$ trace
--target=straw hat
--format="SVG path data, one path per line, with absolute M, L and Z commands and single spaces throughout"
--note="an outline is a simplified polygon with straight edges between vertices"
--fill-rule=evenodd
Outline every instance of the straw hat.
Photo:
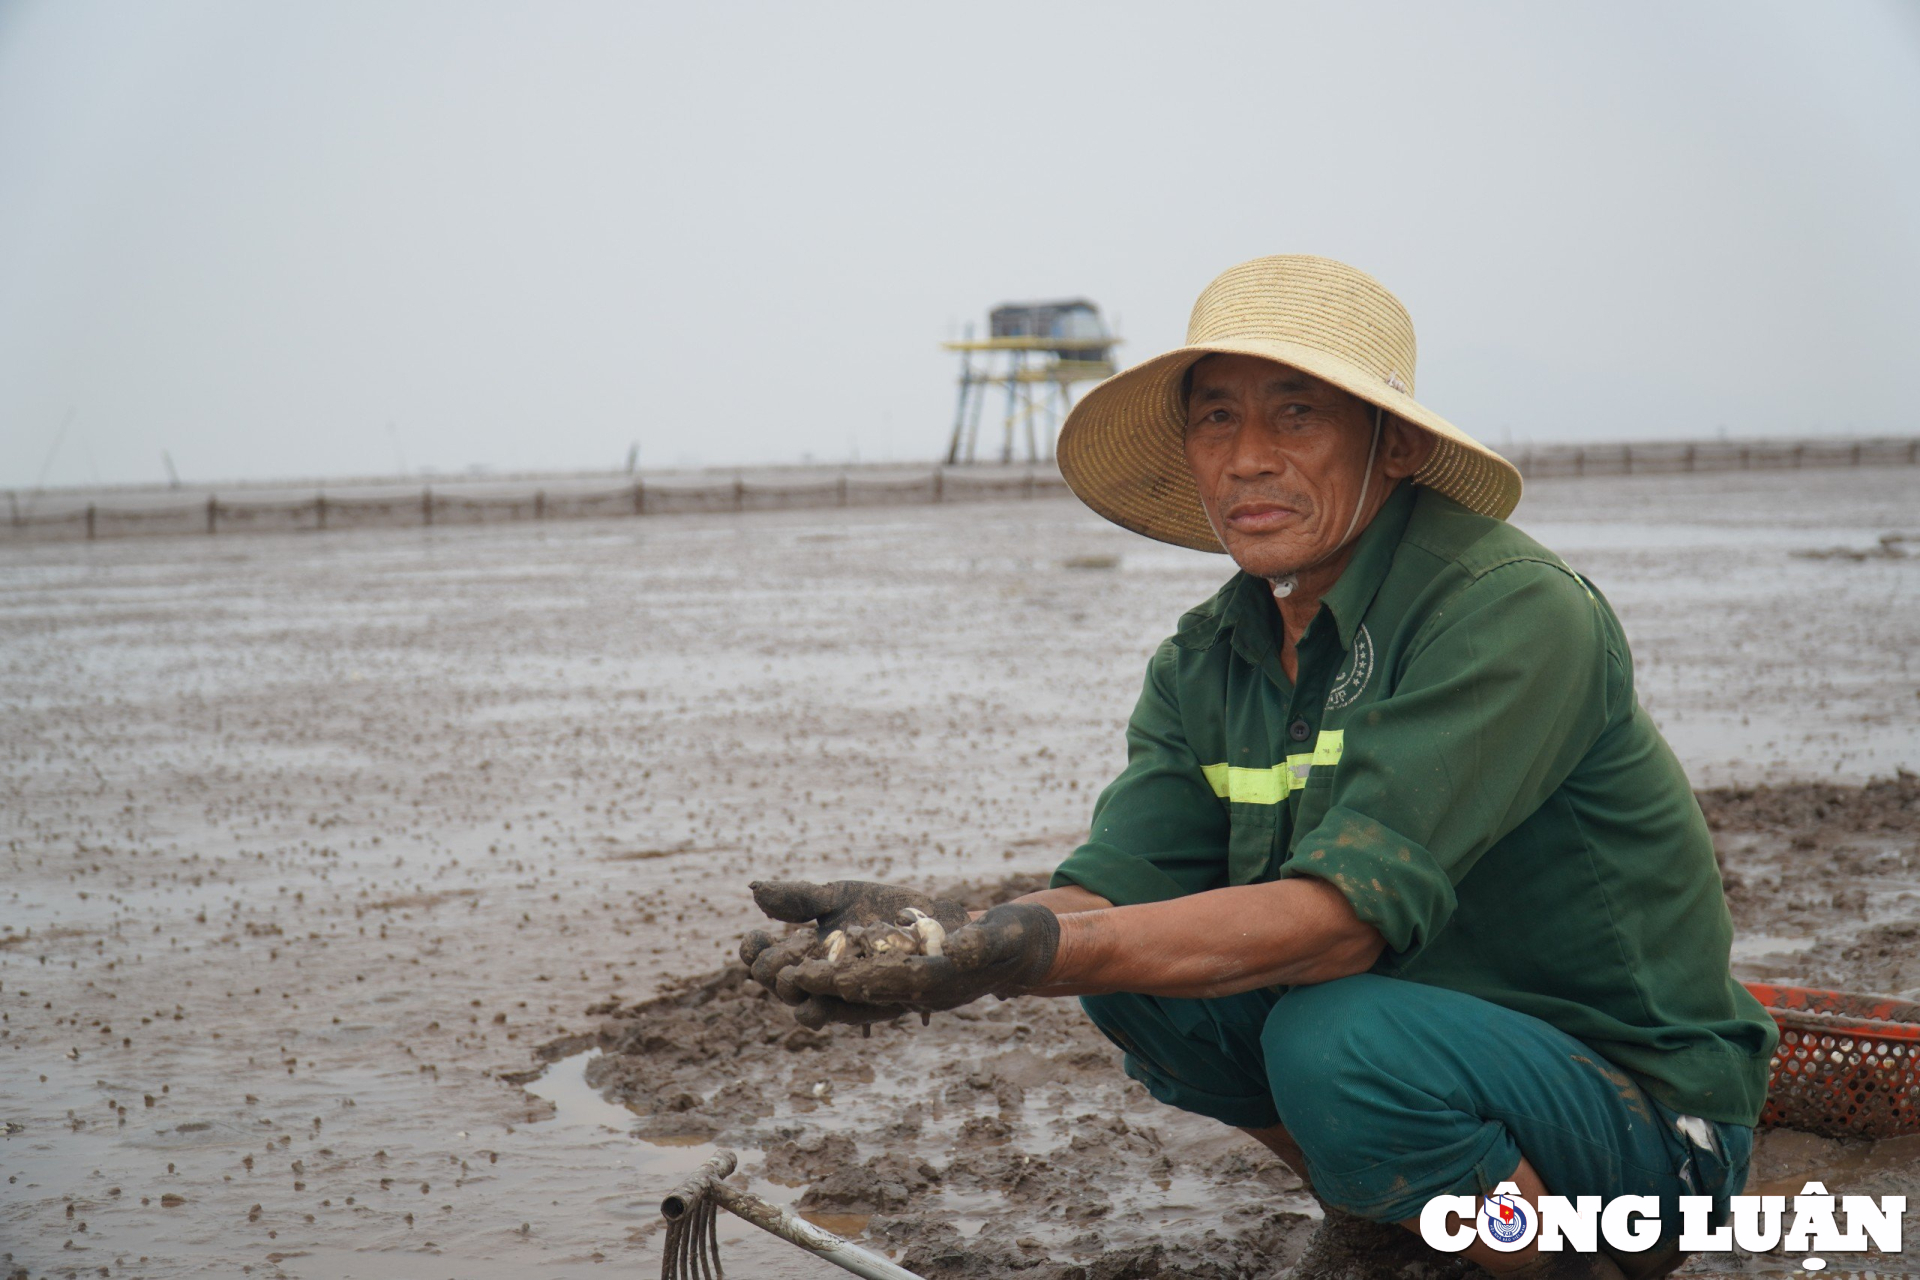
M 1088 392 L 1068 416 L 1057 445 L 1058 463 L 1069 486 L 1092 510 L 1126 528 L 1172 544 L 1208 551 L 1224 551 L 1207 519 L 1185 457 L 1182 382 L 1187 369 L 1210 353 L 1237 353 L 1275 360 L 1333 384 L 1431 434 L 1437 444 L 1428 462 L 1412 478 L 1483 514 L 1504 520 L 1517 504 L 1523 486 L 1516 467 L 1413 399 L 1415 342 L 1411 318 L 1398 300 L 1373 278 L 1345 264 L 1312 255 L 1262 257 L 1229 269 L 1209 285 L 1193 307 L 1186 345 L 1117 374 Z

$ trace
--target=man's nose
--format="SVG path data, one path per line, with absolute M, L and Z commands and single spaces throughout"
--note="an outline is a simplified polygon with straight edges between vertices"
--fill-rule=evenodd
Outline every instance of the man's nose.
M 1255 424 L 1244 424 L 1234 434 L 1231 449 L 1227 461 L 1227 472 L 1235 479 L 1246 480 L 1279 474 L 1286 464 L 1277 450 L 1273 449 L 1268 433 Z

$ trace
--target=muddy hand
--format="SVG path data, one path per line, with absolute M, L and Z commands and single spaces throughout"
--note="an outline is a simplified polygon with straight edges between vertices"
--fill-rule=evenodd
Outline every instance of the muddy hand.
M 740 958 L 747 966 L 751 975 L 770 990 L 774 990 L 774 980 L 780 971 L 802 960 L 813 939 L 804 933 L 782 938 L 762 929 L 753 929 L 744 936 L 739 947 Z M 764 957 L 766 963 L 764 969 L 760 965 Z
M 881 955 L 834 964 L 822 958 L 807 959 L 781 974 L 777 982 L 795 997 L 805 992 L 823 1000 L 895 1009 L 902 1007 L 923 1011 L 953 1009 L 987 995 L 1012 996 L 1041 986 L 1052 966 L 1059 945 L 1059 920 L 1049 909 L 1030 903 L 1012 903 L 992 908 L 977 921 L 949 934 L 941 956 Z
M 816 939 L 813 934 L 801 932 L 780 939 L 765 930 L 756 929 L 745 935 L 740 946 L 740 957 L 747 966 L 751 977 L 789 1004 L 797 1004 L 807 998 L 806 993 L 782 994 L 778 982 L 781 974 L 802 962 L 815 947 Z
M 897 923 L 908 907 L 927 913 L 949 931 L 959 930 L 969 920 L 965 908 L 950 899 L 936 899 L 907 888 L 870 882 L 839 881 L 822 884 L 800 881 L 756 881 L 750 886 L 756 902 L 768 917 L 790 923 L 814 923 L 815 931 L 777 939 L 762 929 L 752 932 L 742 941 L 741 956 L 753 978 L 788 1003 L 797 1005 L 808 998 L 806 992 L 780 982 L 782 973 L 806 960 L 819 942 L 835 931 L 884 923 Z M 829 1018 L 833 1021 L 851 1021 L 847 1018 Z
M 853 1004 L 823 995 L 808 998 L 793 1008 L 793 1015 L 796 1022 L 807 1028 L 817 1030 L 831 1023 L 862 1026 L 864 1032 L 871 1024 L 889 1022 L 913 1011 L 905 1006 L 891 1005 Z

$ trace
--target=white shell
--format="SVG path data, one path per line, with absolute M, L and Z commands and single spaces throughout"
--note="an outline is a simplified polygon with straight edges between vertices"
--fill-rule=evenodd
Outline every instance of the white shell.
M 915 952 L 929 956 L 941 956 L 946 933 L 944 927 L 933 917 L 920 909 L 909 907 L 902 910 L 902 917 L 907 923 L 907 931 L 913 935 L 916 943 Z
M 848 940 L 846 933 L 840 930 L 835 930 L 829 934 L 825 940 L 825 956 L 829 963 L 838 963 L 846 951 Z

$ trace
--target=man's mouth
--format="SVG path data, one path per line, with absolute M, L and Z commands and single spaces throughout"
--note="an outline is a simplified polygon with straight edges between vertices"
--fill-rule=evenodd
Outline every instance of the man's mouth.
M 1227 527 L 1239 532 L 1254 534 L 1271 532 L 1300 517 L 1299 510 L 1280 503 L 1261 501 L 1247 501 L 1234 504 L 1224 512 L 1223 521 Z

